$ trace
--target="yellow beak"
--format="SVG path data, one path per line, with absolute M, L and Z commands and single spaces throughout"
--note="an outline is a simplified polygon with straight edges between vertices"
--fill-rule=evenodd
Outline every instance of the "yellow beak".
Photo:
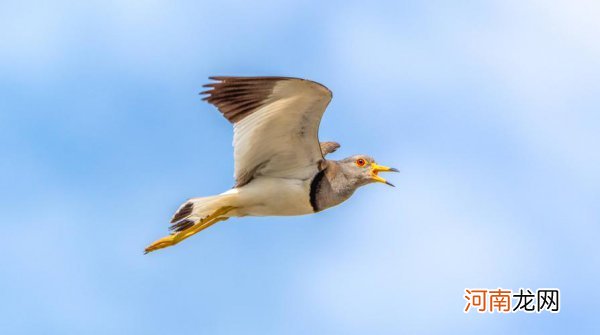
M 399 172 L 397 169 L 385 166 L 378 165 L 374 163 L 371 163 L 371 174 L 372 180 L 386 184 L 390 186 L 395 187 L 394 185 L 390 183 L 386 180 L 378 175 L 379 172 Z

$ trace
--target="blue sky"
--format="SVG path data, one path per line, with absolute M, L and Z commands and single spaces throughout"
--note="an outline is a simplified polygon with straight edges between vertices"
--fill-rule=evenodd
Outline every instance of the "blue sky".
M 596 283 L 600 282 L 600 113 L 600 7 L 595 1 L 527 1 L 445 2 L 395 1 L 383 2 L 251 1 L 108 1 L 68 2 L 5 1 L 0 4 L 0 216 L 2 222 L 0 332 L 6 334 L 417 334 L 598 333 Z M 335 94 L 321 125 L 321 139 L 341 142 L 335 159 L 362 152 L 403 171 L 391 177 L 396 189 L 371 184 L 340 206 L 313 216 L 234 219 L 221 223 L 173 248 L 143 256 L 143 247 L 167 232 L 168 220 L 179 204 L 189 197 L 220 193 L 234 184 L 230 124 L 197 95 L 209 75 L 282 75 L 309 78 L 326 84 Z M 464 314 L 463 289 L 475 287 L 508 289 L 554 287 L 561 289 L 562 311 L 558 314 Z

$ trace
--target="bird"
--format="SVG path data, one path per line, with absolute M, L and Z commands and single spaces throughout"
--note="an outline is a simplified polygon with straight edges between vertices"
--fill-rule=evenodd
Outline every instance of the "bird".
M 213 76 L 209 84 L 202 86 L 208 89 L 200 93 L 205 101 L 215 106 L 228 121 L 233 124 L 234 171 L 235 185 L 226 192 L 213 196 L 192 198 L 183 203 L 172 217 L 169 235 L 157 240 L 145 248 L 145 253 L 172 246 L 217 223 L 233 217 L 258 216 L 293 216 L 317 213 L 340 204 L 350 198 L 359 187 L 373 183 L 380 183 L 395 186 L 379 175 L 380 172 L 399 172 L 394 168 L 377 164 L 370 155 L 355 155 L 339 160 L 332 160 L 324 158 L 341 147 L 338 142 L 319 142 L 318 133 L 322 117 L 332 98 L 332 92 L 322 84 L 310 80 L 290 77 L 259 77 Z

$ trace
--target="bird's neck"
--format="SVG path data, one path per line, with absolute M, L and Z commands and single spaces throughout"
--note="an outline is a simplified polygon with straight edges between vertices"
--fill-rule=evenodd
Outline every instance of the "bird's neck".
M 346 200 L 353 194 L 356 189 L 352 184 L 350 180 L 338 163 L 334 161 L 327 160 L 322 163 L 323 170 L 314 177 L 311 187 L 311 204 L 316 212 L 321 211 L 327 208 L 335 206 Z

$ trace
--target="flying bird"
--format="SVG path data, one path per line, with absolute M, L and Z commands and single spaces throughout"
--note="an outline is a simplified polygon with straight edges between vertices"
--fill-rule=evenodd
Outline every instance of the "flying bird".
M 321 119 L 332 97 L 331 91 L 323 85 L 313 81 L 286 77 L 210 77 L 214 82 L 204 85 L 208 90 L 200 93 L 206 95 L 203 99 L 216 107 L 233 126 L 234 167 L 235 187 L 216 196 L 192 198 L 181 205 L 172 218 L 170 228 L 171 234 L 156 241 L 145 249 L 146 253 L 174 245 L 216 223 L 233 217 L 256 216 L 290 216 L 316 213 L 344 202 L 361 186 L 376 182 L 394 186 L 380 176 L 380 172 L 399 172 L 394 168 L 378 165 L 372 157 L 365 155 L 355 155 L 338 161 L 325 159 L 325 156 L 337 150 L 341 146 L 335 142 L 319 142 L 318 132 Z

